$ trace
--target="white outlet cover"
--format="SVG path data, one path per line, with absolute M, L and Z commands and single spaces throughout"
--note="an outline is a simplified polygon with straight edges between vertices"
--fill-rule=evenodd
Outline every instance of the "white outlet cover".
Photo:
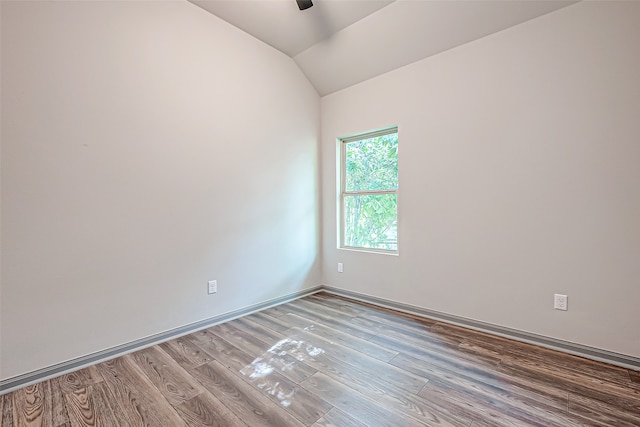
M 343 263 L 338 263 L 337 269 L 339 273 L 342 273 L 343 271 Z
M 559 294 L 554 294 L 554 309 L 566 311 L 568 310 L 568 297 L 567 295 Z
M 213 281 L 208 281 L 208 293 L 211 294 L 217 293 L 217 280 L 211 280 Z

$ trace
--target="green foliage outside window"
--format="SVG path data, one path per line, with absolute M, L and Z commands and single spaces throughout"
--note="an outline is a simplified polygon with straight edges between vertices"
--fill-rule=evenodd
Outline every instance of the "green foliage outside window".
M 397 197 L 396 192 L 398 185 L 398 139 L 397 131 L 387 134 L 359 140 L 344 142 L 344 187 L 343 192 L 344 246 L 395 251 L 397 247 Z

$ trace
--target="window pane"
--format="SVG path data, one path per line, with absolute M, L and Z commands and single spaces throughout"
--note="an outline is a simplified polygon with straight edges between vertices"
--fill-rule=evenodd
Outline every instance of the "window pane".
M 395 189 L 398 185 L 398 157 L 397 153 L 398 143 L 398 133 L 380 136 L 346 143 L 345 150 L 346 191 L 378 190 Z
M 344 246 L 391 250 L 397 250 L 397 194 L 378 194 L 376 195 L 361 195 L 345 196 L 344 203 L 344 217 L 345 225 Z

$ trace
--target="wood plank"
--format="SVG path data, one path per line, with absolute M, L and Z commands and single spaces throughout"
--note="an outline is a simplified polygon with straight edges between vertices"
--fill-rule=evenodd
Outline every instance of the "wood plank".
M 459 367 L 455 364 L 448 363 L 436 363 L 402 354 L 393 359 L 390 363 L 425 378 L 432 382 L 436 380 L 441 383 L 448 384 L 452 387 L 460 387 L 470 390 L 474 390 L 479 396 L 483 395 L 494 397 L 516 395 L 528 400 L 533 405 L 538 404 L 545 407 L 551 407 L 564 412 L 567 406 L 568 393 L 564 389 L 544 385 L 532 386 L 526 381 L 519 381 L 517 376 L 506 376 L 495 370 L 472 370 L 463 365 Z
M 391 350 L 365 340 L 352 336 L 340 331 L 315 322 L 307 324 L 307 320 L 294 314 L 288 314 L 284 319 L 290 324 L 296 325 L 296 329 L 302 329 L 341 345 L 345 347 L 351 348 L 366 354 L 371 357 L 384 361 L 390 360 L 399 353 Z M 288 331 L 275 335 L 283 339 Z M 253 332 L 261 332 L 261 329 L 254 327 Z M 244 322 L 254 324 L 257 323 L 248 319 Z M 258 318 L 257 322 L 261 322 Z
M 338 361 L 333 361 L 327 370 L 318 370 L 353 390 L 362 394 L 376 401 L 378 405 L 382 405 L 390 411 L 412 417 L 427 424 L 448 425 L 452 426 L 467 425 L 471 419 L 455 410 L 451 411 L 450 407 L 435 405 L 427 399 L 415 394 L 407 392 L 405 384 L 397 385 L 378 376 L 376 370 L 368 369 L 361 369 L 362 365 L 348 365 Z M 420 381 L 425 385 L 425 380 Z
M 318 372 L 303 382 L 301 385 L 309 391 L 318 395 L 331 404 L 369 426 L 390 427 L 404 426 L 408 427 L 415 426 L 424 426 L 426 425 L 410 417 L 406 417 L 386 408 L 380 407 L 376 401 L 372 400 L 358 392 L 356 392 L 348 387 L 320 372 Z
M 478 405 L 462 396 L 451 393 L 445 388 L 440 388 L 438 383 L 434 381 L 427 385 L 421 393 L 426 398 L 435 405 L 448 409 L 449 412 L 454 413 L 472 420 L 471 426 L 514 427 L 518 427 L 526 425 L 526 424 L 508 415 L 497 411 L 493 408 L 482 405 Z
M 261 311 L 261 313 L 263 313 L 273 317 L 278 318 L 283 316 L 289 313 L 286 303 L 281 305 L 277 306 L 266 309 Z
M 482 350 L 491 354 L 498 354 L 528 361 L 532 363 L 542 364 L 568 370 L 582 376 L 588 376 L 600 380 L 604 380 L 626 386 L 628 382 L 628 374 L 627 369 L 591 360 L 530 344 L 520 342 L 506 338 L 470 330 L 456 326 L 441 323 L 431 329 L 445 335 L 453 335 L 461 339 L 465 342 L 462 346 L 473 347 L 477 353 Z
M 517 371 L 523 373 L 528 373 L 530 377 L 544 378 L 547 381 L 557 384 L 573 394 L 580 394 L 586 397 L 590 397 L 599 398 L 595 395 L 601 396 L 600 400 L 607 401 L 614 400 L 627 401 L 630 408 L 640 405 L 640 391 L 614 382 L 596 378 L 592 375 L 581 375 L 572 370 L 557 369 L 555 366 L 514 357 L 506 356 L 501 361 L 500 368 L 509 372 Z
M 294 313 L 290 313 L 285 316 L 281 318 L 281 319 L 289 324 L 289 330 L 291 327 L 295 327 L 303 329 L 316 326 L 322 324 L 322 322 L 306 318 Z M 286 330 L 282 332 L 282 333 L 286 333 Z
M 366 340 L 370 338 L 374 335 L 370 330 L 353 324 L 352 317 L 339 316 L 326 310 L 320 311 L 316 311 L 312 308 L 309 308 L 300 303 L 300 299 L 299 300 L 286 304 L 288 310 L 293 314 L 316 323 L 322 323 L 323 325 L 332 327 L 343 332 Z
M 398 327 L 413 329 L 417 331 L 421 331 L 429 328 L 438 322 L 434 320 L 418 317 L 416 316 L 374 306 L 348 299 L 327 294 L 314 294 L 310 300 L 317 303 L 335 307 L 342 311 L 347 309 L 351 309 L 358 313 L 352 315 L 358 319 L 366 319 L 381 324 L 394 325 Z
M 268 343 L 260 339 L 256 336 L 252 334 L 237 328 L 232 323 L 228 322 L 214 326 L 205 330 L 205 332 L 216 335 L 224 339 L 250 354 L 255 356 L 260 355 L 272 347 L 274 343 Z M 197 336 L 202 336 L 202 334 L 197 334 Z
M 274 354 L 266 352 L 261 356 L 254 358 L 221 338 L 216 337 L 210 341 L 206 342 L 204 349 L 214 357 L 220 363 L 235 373 L 239 373 L 241 379 L 254 387 L 262 394 L 282 407 L 305 424 L 309 425 L 316 421 L 332 407 L 317 396 L 310 395 L 305 389 L 299 387 L 284 375 L 288 365 L 282 363 L 278 351 Z M 310 375 L 305 375 L 303 380 Z
M 278 372 L 293 382 L 297 383 L 307 378 L 317 371 L 305 364 L 300 364 L 305 369 L 298 373 L 295 372 L 299 370 L 292 364 L 291 360 L 299 364 L 298 360 L 289 355 L 280 355 L 278 350 L 274 355 L 266 351 L 260 354 L 252 355 L 229 342 L 217 335 L 204 332 L 198 335 L 199 346 L 217 361 L 229 369 L 235 372 L 239 372 L 257 360 L 264 361 L 270 365 Z
M 190 335 L 182 337 L 159 344 L 160 348 L 184 368 L 189 370 L 207 363 L 214 359 L 208 355 L 195 345 L 192 337 Z
M 247 426 L 243 421 L 221 402 L 209 392 L 203 392 L 175 407 L 179 414 L 185 421 L 187 425 L 194 426 L 234 427 L 243 427 Z
M 411 386 L 411 382 L 402 382 L 399 378 L 417 379 L 419 387 L 416 392 L 426 384 L 425 380 L 397 369 L 398 376 L 389 382 L 389 374 L 379 375 L 383 371 L 393 371 L 390 366 L 378 361 L 374 361 L 374 366 L 367 368 L 366 360 L 363 356 L 360 362 L 350 365 L 337 360 L 331 360 L 331 356 L 322 354 L 313 358 L 314 362 L 318 364 L 313 366 L 323 373 L 354 391 L 362 394 L 376 401 L 378 405 L 383 405 L 390 410 L 403 415 L 412 417 L 427 424 L 436 422 L 440 425 L 456 426 L 469 424 L 470 420 L 460 416 L 455 412 L 450 412 L 445 408 L 437 407 L 425 399 L 412 393 L 408 393 L 406 388 Z M 326 368 L 321 367 L 324 362 Z
M 492 394 L 469 385 L 459 383 L 454 380 L 447 381 L 435 380 L 430 380 L 427 386 L 419 394 L 429 400 L 433 394 L 434 389 L 447 396 L 451 400 L 466 404 L 477 413 L 476 419 L 486 419 L 490 417 L 508 420 L 516 424 L 520 424 L 544 427 L 552 425 L 571 427 L 579 427 L 583 425 L 578 418 L 567 414 L 552 406 L 548 406 L 516 394 L 501 391 Z
M 6 394 L 4 395 L 0 394 L 0 426 L 4 424 L 3 420 L 5 409 L 5 400 L 7 401 L 6 405 L 12 405 L 12 399 L 11 394 Z
M 105 381 L 102 382 L 94 383 L 91 387 L 93 397 L 97 410 L 99 420 L 101 420 L 103 425 L 108 426 L 119 426 L 126 427 L 129 425 L 123 412 Z
M 103 381 L 103 380 L 95 365 L 65 374 L 55 379 L 58 383 L 63 393 L 68 393 L 77 390 L 83 389 L 96 383 Z
M 399 311 L 389 308 L 354 299 L 348 297 L 327 292 L 321 292 L 314 295 L 329 300 L 346 304 L 357 307 L 364 310 L 368 313 L 376 312 L 382 315 L 387 315 L 391 317 L 401 317 L 407 319 L 414 319 L 421 322 L 433 322 L 437 323 L 439 321 L 432 320 L 425 317 Z
M 270 347 L 282 340 L 282 334 L 247 317 L 244 317 L 228 322 L 229 325 L 246 332 L 255 337 L 259 337 L 259 339 Z
M 378 360 L 366 354 L 339 344 L 315 334 L 310 330 L 302 329 L 295 327 L 286 332 L 287 339 L 292 342 L 299 343 L 299 349 L 291 351 L 294 357 L 303 359 L 312 358 L 316 355 L 325 353 L 337 359 L 352 364 L 356 364 L 366 358 L 371 361 Z M 385 361 L 379 361 L 381 366 L 385 366 Z
M 290 328 L 291 326 L 286 320 L 282 320 L 279 318 L 268 315 L 265 311 L 260 311 L 262 312 L 255 313 L 247 317 L 266 326 L 277 332 L 282 332 Z
M 14 417 L 16 424 L 23 426 L 39 426 L 52 425 L 52 420 L 45 420 L 45 401 L 43 388 L 46 386 L 47 382 L 31 385 L 18 390 L 13 393 L 13 403 Z
M 202 331 L 192 336 L 197 346 L 201 348 L 203 352 L 207 354 L 212 361 L 215 360 L 222 364 L 228 369 L 233 370 L 238 372 L 253 361 L 255 357 L 240 349 L 236 346 L 222 338 L 206 331 Z
M 135 352 L 130 355 L 137 364 L 140 369 L 170 403 L 174 406 L 178 405 L 194 397 L 202 392 L 203 388 L 174 360 L 161 349 L 155 346 Z
M 385 335 L 405 338 L 417 342 L 427 342 L 431 344 L 446 348 L 457 348 L 463 339 L 456 336 L 450 336 L 442 333 L 437 329 L 431 329 L 431 327 L 424 327 L 413 325 L 408 325 L 401 322 L 391 322 L 387 320 L 375 320 L 362 316 L 358 316 L 352 320 L 353 323 L 369 328 L 374 328 L 379 332 L 375 335 Z
M 254 358 L 220 337 L 215 336 L 203 344 L 203 349 L 212 355 L 215 360 L 235 373 L 239 373 L 241 379 L 251 385 L 262 394 L 282 407 L 305 424 L 309 425 L 317 420 L 330 409 L 330 405 L 316 396 L 310 394 L 284 375 L 288 365 L 282 363 L 279 355 L 266 352 L 261 356 Z M 301 380 L 306 378 L 310 375 L 305 375 Z
M 629 369 L 628 372 L 630 378 L 632 383 L 640 385 L 640 371 L 637 371 Z
M 366 425 L 348 415 L 344 412 L 336 408 L 333 408 L 319 420 L 313 424 L 313 427 L 367 427 Z
M 250 384 L 271 400 L 284 408 L 295 417 L 306 425 L 310 425 L 314 423 L 333 407 L 319 397 L 310 393 L 305 389 L 300 387 L 295 383 L 289 380 L 274 369 L 266 360 L 260 359 L 256 359 L 253 363 L 243 368 L 240 372 L 244 381 Z
M 398 354 L 398 351 L 390 350 L 377 344 L 352 336 L 341 331 L 321 324 L 322 323 L 315 323 L 302 329 L 342 346 L 356 350 L 365 354 L 368 356 L 385 362 L 390 360 Z M 303 320 L 303 319 L 294 314 L 289 314 L 286 319 L 294 324 L 296 319 Z
M 290 354 L 283 349 L 291 344 L 284 335 L 282 340 L 274 344 L 268 344 L 252 334 L 237 328 L 231 325 L 225 325 L 224 327 L 207 329 L 204 334 L 195 335 L 201 339 L 207 339 L 206 334 L 210 334 L 226 340 L 254 358 L 261 357 L 269 359 L 271 364 L 277 368 L 283 375 L 297 383 L 307 378 L 316 371 L 311 368 L 295 355 Z
M 279 406 L 273 404 L 265 397 L 248 384 L 238 378 L 216 360 L 191 371 L 194 376 L 209 392 L 215 396 L 249 426 L 257 425 L 274 426 L 301 426 L 305 425 Z
M 521 427 L 517 424 L 513 423 L 506 420 L 498 419 L 497 420 L 491 419 L 484 419 L 482 420 L 477 420 L 473 421 L 470 427 Z
M 128 425 L 139 426 L 184 426 L 185 424 L 161 393 L 145 375 L 135 363 L 131 357 L 127 355 L 96 365 L 109 389 L 122 410 Z
M 381 345 L 385 345 L 399 352 L 401 356 L 407 356 L 421 360 L 439 368 L 462 374 L 472 375 L 476 378 L 483 377 L 490 380 L 498 363 L 492 359 L 488 360 L 481 358 L 474 358 L 470 355 L 450 349 L 444 351 L 442 348 L 397 340 L 396 338 L 378 336 L 371 340 Z M 407 370 L 407 367 L 398 365 L 396 356 L 390 363 Z
M 101 426 L 103 425 L 96 412 L 93 394 L 90 385 L 86 388 L 78 388 L 76 387 L 74 391 L 65 394 L 66 405 L 70 416 L 72 426 Z
M 402 333 L 402 331 L 395 330 L 389 333 L 383 332 L 370 339 L 370 341 L 390 349 L 393 349 L 401 353 L 411 354 L 415 356 L 430 359 L 434 358 L 442 360 L 465 361 L 476 368 L 481 367 L 492 367 L 497 365 L 502 359 L 501 355 L 497 354 L 477 354 L 464 350 L 455 342 L 448 342 L 437 338 L 417 336 L 413 334 Z
M 14 424 L 13 419 L 13 393 L 8 393 L 10 394 L 0 395 L 0 426 L 11 426 Z
M 310 366 L 318 371 L 323 372 L 342 382 L 347 382 L 368 381 L 371 377 L 378 378 L 385 383 L 403 390 L 405 393 L 416 394 L 422 389 L 427 382 L 427 380 L 404 370 L 377 360 L 369 358 L 363 355 L 356 363 L 352 358 L 348 363 L 338 359 L 326 353 L 322 353 L 306 359 L 305 362 Z
M 222 337 L 205 331 L 197 336 L 201 348 L 229 368 L 239 371 L 258 357 L 268 358 L 273 366 L 286 377 L 297 383 L 307 378 L 316 371 L 306 364 L 287 354 L 283 355 L 278 355 L 271 347 L 264 352 L 260 353 L 255 352 L 251 354 L 238 346 L 234 345 Z
M 48 383 L 49 383 L 51 399 L 50 402 L 53 423 L 52 424 L 56 426 L 60 426 L 69 425 L 70 421 L 67 409 L 65 403 L 64 399 L 64 395 L 59 382 L 53 380 L 49 380 Z
M 351 304 L 345 301 L 335 298 L 333 298 L 327 294 L 318 293 L 318 294 L 311 295 L 305 298 L 305 300 L 313 303 L 323 305 L 327 307 L 335 309 L 344 315 L 354 317 L 367 312 L 368 308 L 358 304 Z
M 606 390 L 601 390 L 596 387 L 592 387 L 579 381 L 576 383 L 555 378 L 553 373 L 546 373 L 528 369 L 525 367 L 519 367 L 515 365 L 510 366 L 498 365 L 497 370 L 503 375 L 521 380 L 532 386 L 549 385 L 575 395 L 583 396 L 604 402 L 614 402 L 631 412 L 639 412 L 638 400 L 621 397 L 615 394 L 611 394 Z
M 344 310 L 340 307 L 335 308 L 328 304 L 320 304 L 307 297 L 289 302 L 295 307 L 300 307 L 315 313 L 335 318 L 347 320 L 357 316 L 357 313 L 350 315 L 344 312 Z
M 615 401 L 608 403 L 578 395 L 569 394 L 569 402 L 568 407 L 570 413 L 581 416 L 595 423 L 608 426 L 627 427 L 640 426 L 640 405 L 637 411 L 630 411 L 623 405 L 617 405 Z
M 104 427 L 119 426 L 125 427 L 128 425 L 125 421 L 124 415 L 112 396 L 105 383 L 100 382 L 83 389 L 77 389 L 64 395 L 72 426 L 89 426 L 93 427 L 104 426 Z
M 313 368 L 335 376 L 351 377 L 354 372 L 361 372 L 368 377 L 373 376 L 415 394 L 426 384 L 427 380 L 400 368 L 370 357 L 357 351 L 334 344 L 323 338 L 312 334 L 308 331 L 292 328 L 289 335 L 292 340 L 309 344 L 312 348 L 323 350 L 296 356 L 304 357 L 307 364 Z
M 418 334 L 427 339 L 433 340 L 435 335 L 438 334 L 430 331 L 429 327 L 423 326 L 416 324 L 406 324 L 403 322 L 393 322 L 383 319 L 377 318 L 366 314 L 364 315 L 356 316 L 351 321 L 352 324 L 376 333 L 373 335 L 386 334 L 393 334 L 395 329 L 406 333 Z
M 55 426 L 55 427 L 69 423 L 69 419 L 63 395 L 57 382 L 48 380 L 40 383 L 28 386 L 18 390 L 13 393 L 13 422 L 21 426 Z

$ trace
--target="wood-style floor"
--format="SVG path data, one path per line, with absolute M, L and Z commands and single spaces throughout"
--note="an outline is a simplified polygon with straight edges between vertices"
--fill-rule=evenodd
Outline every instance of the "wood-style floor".
M 1 426 L 279 426 L 473 426 L 640 426 L 640 373 L 429 320 L 418 319 L 326 294 L 317 294 L 232 321 L 128 355 L 0 396 Z

